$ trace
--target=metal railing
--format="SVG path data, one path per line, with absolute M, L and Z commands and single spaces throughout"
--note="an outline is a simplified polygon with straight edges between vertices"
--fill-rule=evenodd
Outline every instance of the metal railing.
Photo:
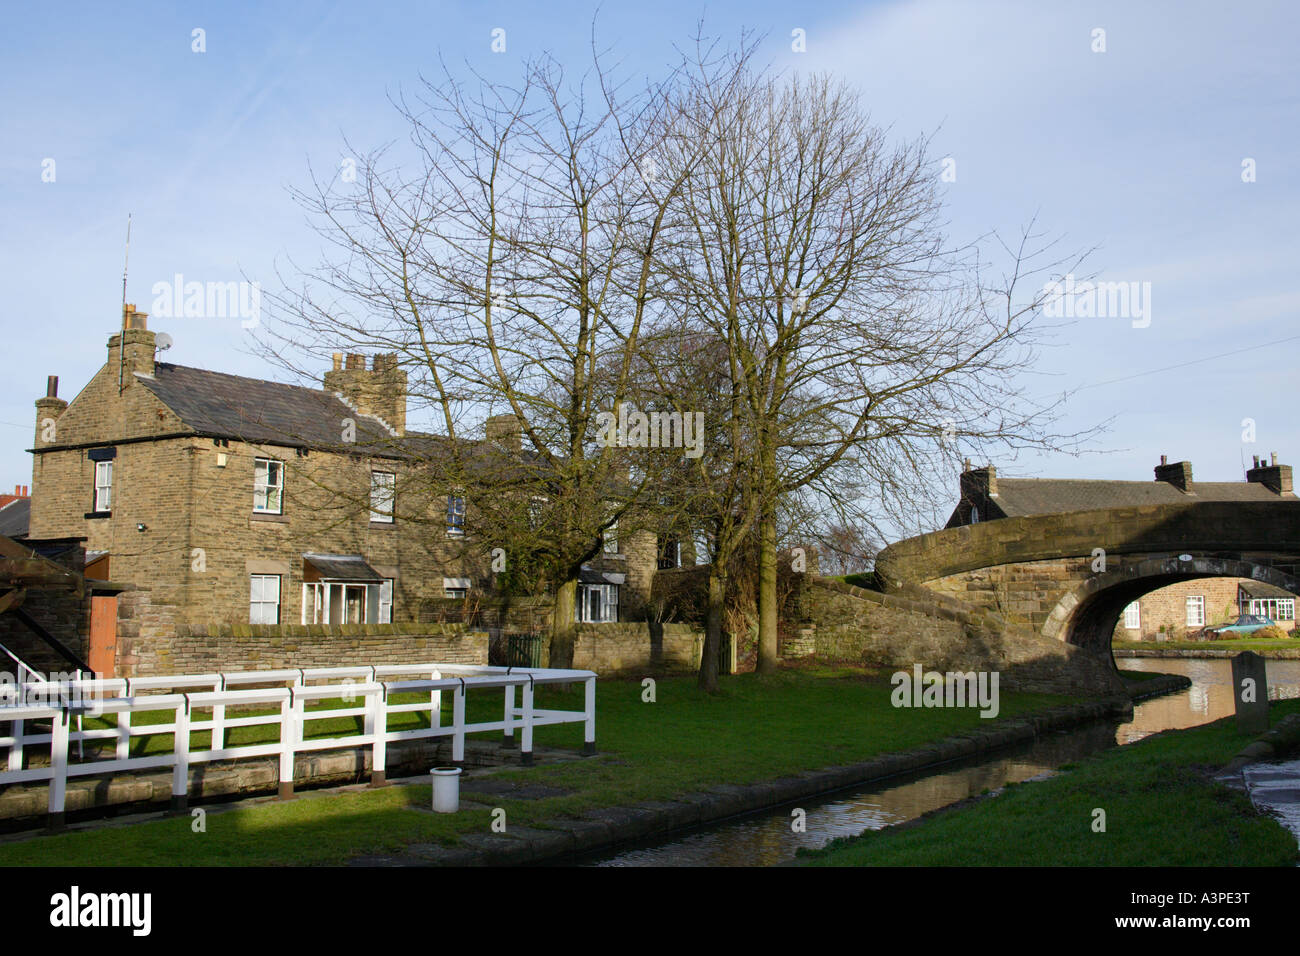
M 584 752 L 595 753 L 595 675 L 593 671 L 438 664 L 296 669 L 121 679 L 48 681 L 19 685 L 15 702 L 0 705 L 0 723 L 10 722 L 9 736 L 0 736 L 0 748 L 8 748 L 8 769 L 0 772 L 0 785 L 49 781 L 48 812 L 59 822 L 64 812 L 68 779 L 171 767 L 173 810 L 187 806 L 191 765 L 272 756 L 279 757 L 280 796 L 292 794 L 295 755 L 306 752 L 366 747 L 371 749 L 371 783 L 385 782 L 388 743 L 450 736 L 453 762 L 463 762 L 466 735 L 499 730 L 510 744 L 518 731 L 522 763 L 532 763 L 534 729 L 549 724 L 584 723 Z M 584 683 L 584 709 L 572 711 L 536 708 L 534 695 L 538 686 Z M 468 691 L 504 689 L 501 720 L 467 722 L 465 704 Z M 231 728 L 278 725 L 277 741 L 236 744 L 227 739 Z M 329 730 L 310 736 L 309 724 L 343 717 L 363 717 L 361 733 Z M 132 739 L 173 735 L 171 752 L 131 755 Z M 71 720 L 84 714 L 116 716 L 116 727 L 73 730 Z M 429 713 L 428 725 L 407 729 L 389 729 L 390 714 Z M 70 760 L 69 745 L 93 743 L 111 748 L 112 755 Z M 166 723 L 136 723 L 132 716 L 150 712 L 171 712 Z M 451 724 L 441 724 L 442 692 L 452 693 Z M 48 755 L 48 766 L 29 766 L 31 748 Z M 343 707 L 307 710 L 308 703 L 341 699 Z M 278 712 L 230 715 L 227 709 L 278 708 Z M 190 735 L 210 732 L 208 747 L 195 749 Z M 421 699 L 399 703 L 389 697 L 415 695 Z M 34 692 L 57 698 L 31 701 Z M 28 725 L 49 720 L 49 730 Z M 209 711 L 202 720 L 194 711 Z

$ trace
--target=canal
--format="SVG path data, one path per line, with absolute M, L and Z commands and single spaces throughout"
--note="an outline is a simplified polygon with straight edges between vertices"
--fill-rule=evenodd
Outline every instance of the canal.
M 1050 776 L 1061 766 L 1110 747 L 1123 746 L 1163 730 L 1194 727 L 1234 713 L 1230 660 L 1130 658 L 1119 662 L 1121 669 L 1183 674 L 1193 682 L 1188 690 L 1136 704 L 1131 719 L 1124 721 L 1100 721 L 1045 736 L 998 754 L 949 764 L 919 774 L 899 776 L 864 788 L 828 794 L 820 798 L 800 801 L 798 805 L 806 814 L 804 832 L 793 832 L 791 806 L 765 811 L 680 834 L 658 842 L 621 848 L 578 861 L 585 866 L 768 866 L 792 864 L 800 847 L 819 848 L 832 839 L 898 824 L 1006 784 Z M 1269 698 L 1276 699 L 1300 698 L 1300 661 L 1268 661 Z

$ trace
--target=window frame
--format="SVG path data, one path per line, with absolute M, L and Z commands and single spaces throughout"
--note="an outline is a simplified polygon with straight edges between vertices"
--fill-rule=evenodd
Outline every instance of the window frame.
M 465 537 L 466 500 L 463 492 L 454 492 L 447 495 L 447 525 L 446 536 L 451 537 Z M 455 503 L 459 501 L 459 508 L 457 511 Z
M 282 515 L 284 503 L 285 469 L 285 461 L 268 457 L 256 456 L 254 460 L 254 492 L 253 513 L 258 514 L 267 514 Z M 258 472 L 261 465 L 277 465 L 278 483 L 273 484 L 269 481 L 271 468 L 266 468 L 266 480 L 260 484 Z M 270 491 L 277 491 L 275 509 L 269 507 L 271 499 Z M 262 495 L 262 506 L 259 506 L 259 495 Z
M 1141 630 L 1141 618 L 1140 601 L 1133 601 L 1124 608 L 1123 616 L 1124 626 L 1126 630 Z
M 92 512 L 100 514 L 111 513 L 112 507 L 113 459 L 94 461 L 95 466 L 92 489 Z M 107 482 L 102 484 L 100 478 L 102 472 L 107 472 Z
M 1186 620 L 1185 627 L 1204 627 L 1206 622 L 1205 613 L 1205 595 L 1187 595 L 1185 602 Z M 1193 614 L 1194 606 L 1198 610 Z M 1193 621 L 1193 617 L 1199 618 Z
M 370 473 L 371 477 L 370 490 L 370 508 L 369 519 L 371 523 L 391 524 L 395 522 L 396 473 L 372 469 Z M 377 510 L 376 491 L 382 491 L 382 484 L 377 484 L 377 480 L 383 475 L 388 479 L 386 497 L 378 500 L 380 506 L 387 504 L 387 511 Z
M 283 601 L 283 584 L 281 574 L 250 574 L 250 624 L 262 624 L 279 625 L 281 620 Z M 256 583 L 260 581 L 265 589 L 266 582 L 271 579 L 275 579 L 275 602 L 265 600 L 265 591 L 263 591 L 262 600 L 255 601 L 253 589 Z M 263 608 L 267 606 L 275 606 L 275 621 L 259 620 L 253 611 L 257 608 Z
M 617 623 L 619 619 L 619 585 L 610 583 L 594 584 L 579 583 L 575 605 L 575 622 L 580 623 Z M 599 610 L 598 616 L 593 617 L 589 614 L 592 596 L 598 596 L 597 606 Z

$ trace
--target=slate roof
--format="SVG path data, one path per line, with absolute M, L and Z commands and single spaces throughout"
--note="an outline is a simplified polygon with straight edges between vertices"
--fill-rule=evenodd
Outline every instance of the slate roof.
M 318 571 L 322 580 L 372 583 L 381 581 L 382 577 L 366 561 L 363 555 L 348 555 L 304 553 L 303 558 Z
M 11 538 L 25 538 L 29 531 L 30 508 L 31 498 L 20 498 L 0 507 L 0 535 Z
M 185 425 L 205 435 L 251 442 L 311 447 L 340 446 L 344 419 L 355 421 L 358 450 L 396 445 L 395 439 L 375 418 L 357 413 L 337 396 L 325 390 L 285 384 L 207 370 L 157 362 L 154 377 L 140 376 L 136 380 L 176 413 Z M 412 441 L 435 438 L 417 433 L 407 433 Z
M 1284 589 L 1264 582 L 1254 581 L 1241 581 L 1238 588 L 1251 598 L 1295 598 L 1294 594 Z
M 1294 494 L 1280 496 L 1258 482 L 1191 482 L 1191 493 L 1184 493 L 1172 484 L 1162 481 L 1141 481 L 1066 479 L 1016 479 L 997 477 L 997 498 L 992 499 L 1007 517 L 1046 514 L 1117 507 L 1219 501 L 1245 502 L 1254 501 L 1298 500 Z

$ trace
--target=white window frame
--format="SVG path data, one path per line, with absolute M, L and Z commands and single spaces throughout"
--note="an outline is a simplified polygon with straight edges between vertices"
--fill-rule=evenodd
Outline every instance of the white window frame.
M 370 504 L 370 522 L 375 523 L 394 523 L 396 484 L 396 473 L 390 472 L 371 470 Z
M 378 606 L 378 623 L 383 624 L 392 623 L 392 615 L 394 600 L 394 579 L 386 578 L 379 583 Z
M 1128 630 L 1140 630 L 1141 626 L 1140 601 L 1134 601 L 1125 607 L 1124 612 L 1124 627 Z
M 281 574 L 250 574 L 250 624 L 279 624 L 281 607 Z M 268 584 L 274 580 L 274 600 L 268 600 Z M 273 620 L 268 620 L 267 608 L 274 608 Z
M 443 597 L 451 599 L 466 599 L 473 582 L 468 578 L 453 578 L 443 577 Z
M 463 493 L 458 492 L 447 495 L 447 537 L 463 537 L 465 533 L 466 504 Z M 459 509 L 456 508 L 455 502 L 459 502 Z M 459 517 L 459 522 L 454 521 Z
M 276 459 L 257 456 L 254 460 L 254 502 L 253 509 L 255 513 L 276 514 L 283 514 L 284 481 L 285 469 L 283 461 Z M 277 481 L 273 483 L 271 479 L 271 465 L 275 465 Z M 272 492 L 274 492 L 274 507 L 272 507 Z
M 106 513 L 111 511 L 113 460 L 95 461 L 95 469 L 93 503 L 92 511 L 98 513 Z
M 1203 595 L 1188 595 L 1185 603 L 1186 615 L 1186 627 L 1205 627 L 1205 600 Z
M 575 606 L 575 620 L 579 623 L 614 623 L 618 621 L 619 585 L 613 584 L 579 584 Z M 594 605 L 595 613 L 591 613 Z

